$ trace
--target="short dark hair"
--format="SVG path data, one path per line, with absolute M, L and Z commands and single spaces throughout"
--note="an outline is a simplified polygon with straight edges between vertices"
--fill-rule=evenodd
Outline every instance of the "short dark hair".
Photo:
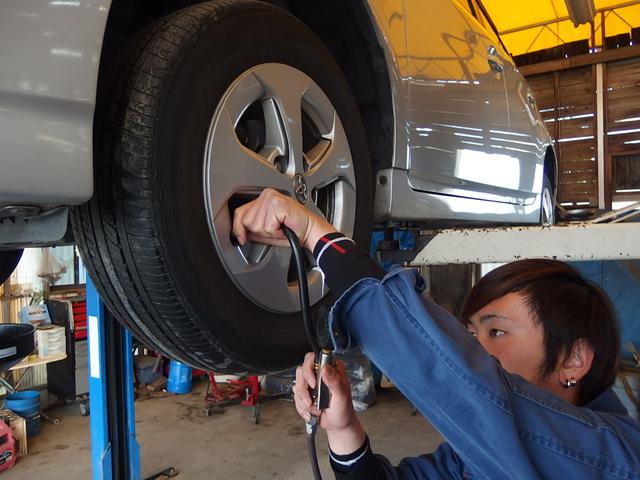
M 545 353 L 543 363 L 538 367 L 541 378 L 547 378 L 559 364 L 567 359 L 575 342 L 583 338 L 593 350 L 594 356 L 590 370 L 578 384 L 577 405 L 585 405 L 613 384 L 617 373 L 620 348 L 620 337 L 617 314 L 610 299 L 598 285 L 585 279 L 577 270 L 564 262 L 542 259 L 531 259 L 513 262 L 502 266 L 485 275 L 469 292 L 462 309 L 462 321 L 468 325 L 470 317 L 488 304 L 510 293 L 522 293 L 526 298 L 529 306 L 543 330 Z

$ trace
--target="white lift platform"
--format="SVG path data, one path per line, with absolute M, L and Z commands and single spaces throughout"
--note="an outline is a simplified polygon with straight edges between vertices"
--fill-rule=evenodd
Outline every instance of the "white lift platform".
M 408 264 L 416 266 L 425 265 L 456 264 L 503 263 L 528 258 L 547 258 L 568 261 L 615 260 L 631 260 L 640 259 L 640 221 L 636 221 L 640 215 L 640 201 L 622 209 L 610 212 L 587 222 L 571 222 L 550 226 L 527 226 L 484 228 L 464 228 L 446 229 L 435 232 L 422 231 L 420 236 L 429 241 Z

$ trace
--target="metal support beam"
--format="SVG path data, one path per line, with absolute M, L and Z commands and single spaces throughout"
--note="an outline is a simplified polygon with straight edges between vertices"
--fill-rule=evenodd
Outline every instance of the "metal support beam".
M 99 296 L 91 280 L 87 279 L 86 293 L 87 301 L 90 375 L 89 382 L 92 459 L 94 480 L 140 480 L 140 461 L 139 448 L 135 434 L 135 424 L 132 343 L 131 334 L 112 318 Z
M 603 224 L 581 223 L 547 227 L 534 226 L 467 229 L 449 229 L 438 232 L 409 264 L 416 265 L 425 265 L 464 263 L 500 263 L 529 258 L 547 258 L 568 261 L 607 260 L 621 260 L 640 259 L 640 222 L 634 223 L 615 223 Z

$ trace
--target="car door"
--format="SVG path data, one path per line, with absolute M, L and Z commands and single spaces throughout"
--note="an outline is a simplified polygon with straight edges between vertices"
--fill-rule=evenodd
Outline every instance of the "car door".
M 506 97 L 508 112 L 508 129 L 504 131 L 493 131 L 492 142 L 495 147 L 503 150 L 510 155 L 517 158 L 520 168 L 520 182 L 519 189 L 525 197 L 524 203 L 529 204 L 535 200 L 533 193 L 539 193 L 542 188 L 544 161 L 548 139 L 548 134 L 537 109 L 533 93 L 526 80 L 516 67 L 510 56 L 504 49 L 502 43 L 492 28 L 489 17 L 482 3 L 476 0 L 472 0 L 478 20 L 484 27 L 492 44 L 489 48 L 492 54 L 489 58 L 489 62 L 496 62 L 491 68 L 502 70 L 506 91 Z M 530 191 L 530 195 L 525 194 Z
M 410 112 L 408 162 L 410 184 L 414 190 L 513 203 L 522 203 L 527 192 L 520 192 L 521 174 L 519 159 L 494 140 L 496 132 L 509 132 L 509 113 L 503 64 L 496 42 L 475 17 L 470 3 L 453 0 L 405 0 L 407 37 L 408 68 L 410 75 Z M 436 11 L 438 22 L 434 21 Z

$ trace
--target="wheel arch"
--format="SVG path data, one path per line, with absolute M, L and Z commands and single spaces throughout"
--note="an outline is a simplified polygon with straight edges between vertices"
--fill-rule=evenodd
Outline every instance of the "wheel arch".
M 393 154 L 393 111 L 391 85 L 384 52 L 380 44 L 365 0 L 349 2 L 338 0 L 311 1 L 307 0 L 259 0 L 282 7 L 308 26 L 322 41 L 332 54 L 343 72 L 355 98 L 364 124 L 374 173 L 379 169 L 391 167 Z M 158 18 L 185 7 L 202 2 L 201 0 L 112 0 L 105 30 L 98 77 L 98 96 L 112 65 L 121 57 L 129 42 L 140 30 Z

